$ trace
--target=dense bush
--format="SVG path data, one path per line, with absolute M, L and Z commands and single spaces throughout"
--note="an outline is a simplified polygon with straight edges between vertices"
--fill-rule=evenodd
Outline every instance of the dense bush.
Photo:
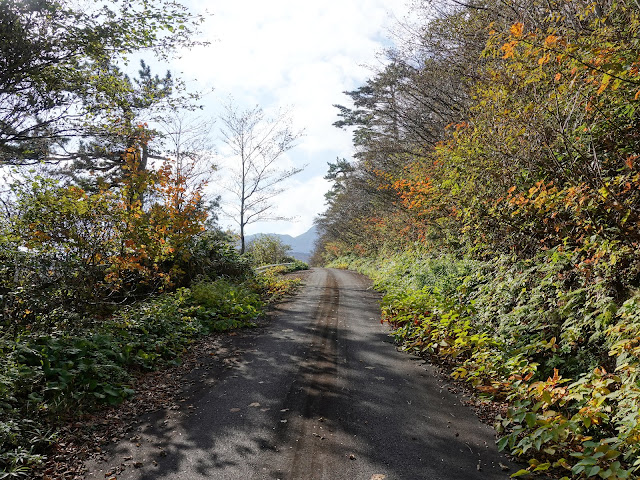
M 137 304 L 124 307 L 108 319 L 102 320 L 81 332 L 76 328 L 71 334 L 58 330 L 53 333 L 25 333 L 16 340 L 4 339 L 1 345 L 0 372 L 0 468 L 13 475 L 27 474 L 32 466 L 41 461 L 48 445 L 55 438 L 54 429 L 58 417 L 72 411 L 77 413 L 102 403 L 116 404 L 135 392 L 131 387 L 131 371 L 157 368 L 162 365 L 175 363 L 194 338 L 212 332 L 218 332 L 252 325 L 263 311 L 263 303 L 259 295 L 245 286 L 233 284 L 223 279 L 213 281 L 196 283 L 190 288 L 182 288 L 171 294 L 164 294 Z
M 201 278 L 214 279 L 220 277 L 244 280 L 250 277 L 252 273 L 250 261 L 238 252 L 234 246 L 234 239 L 227 233 L 217 230 L 207 230 L 195 236 L 188 246 L 189 255 L 181 267 L 185 272 L 185 283 Z
M 289 273 L 302 270 L 308 270 L 310 266 L 306 263 L 300 260 L 294 259 L 293 258 L 289 265 L 285 265 L 284 268 L 283 272 L 285 273 Z
M 508 414 L 496 421 L 502 436 L 498 446 L 520 456 L 531 459 L 529 471 L 553 470 L 559 475 L 611 478 L 630 478 L 640 467 L 640 415 L 637 408 L 640 395 L 637 372 L 640 367 L 640 350 L 638 346 L 638 300 L 635 294 L 622 303 L 612 296 L 613 289 L 604 282 L 594 283 L 576 274 L 572 267 L 572 254 L 552 249 L 533 259 L 519 261 L 507 256 L 483 262 L 457 259 L 451 257 L 431 258 L 423 252 L 416 251 L 370 259 L 352 257 L 339 260 L 334 265 L 356 269 L 372 277 L 376 286 L 386 292 L 382 305 L 383 319 L 393 327 L 393 335 L 405 350 L 430 356 L 451 365 L 453 377 L 470 381 L 478 393 L 509 402 Z
M 288 262 L 292 259 L 288 255 L 292 248 L 288 245 L 286 245 L 277 235 L 260 234 L 249 242 L 246 248 L 246 255 L 254 266 L 269 265 Z
M 160 203 L 173 187 L 171 172 L 163 171 L 146 173 L 144 181 L 136 179 L 136 188 L 145 188 L 155 201 L 143 208 L 141 200 L 131 200 L 127 187 L 117 190 L 106 189 L 93 192 L 41 177 L 26 179 L 12 187 L 15 198 L 15 211 L 0 224 L 0 304 L 4 333 L 19 334 L 22 328 L 52 333 L 58 328 L 83 328 L 86 317 L 107 316 L 123 303 L 130 303 L 160 291 L 172 291 L 177 285 L 188 283 L 185 268 L 190 263 L 203 262 L 203 256 L 211 257 L 225 248 L 218 244 L 210 246 L 208 251 L 191 251 L 188 246 L 197 243 L 202 230 L 205 214 L 198 205 L 199 195 L 184 199 L 180 205 L 173 205 L 171 198 Z M 73 317 L 73 321 L 60 325 L 66 315 Z

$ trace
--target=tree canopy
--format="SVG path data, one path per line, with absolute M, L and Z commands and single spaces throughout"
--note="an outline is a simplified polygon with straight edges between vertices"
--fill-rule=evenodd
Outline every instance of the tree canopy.
M 400 25 L 400 43 L 387 54 L 388 63 L 359 88 L 346 93 L 352 104 L 338 106 L 336 126 L 351 129 L 356 153 L 351 160 L 330 165 L 329 178 L 335 181 L 325 212 L 316 220 L 322 234 L 317 256 L 369 272 L 388 293 L 382 311 L 406 349 L 443 358 L 455 364 L 454 377 L 468 379 L 480 392 L 511 401 L 508 413 L 500 417 L 501 447 L 530 459 L 530 467 L 517 474 L 555 469 L 556 478 L 632 478 L 640 466 L 637 438 L 639 431 L 637 374 L 638 290 L 640 286 L 639 198 L 640 6 L 637 1 L 458 0 L 449 2 L 416 2 L 417 23 Z
M 81 139 L 92 138 L 99 142 L 132 126 L 135 109 L 147 108 L 168 92 L 172 85 L 170 77 L 153 77 L 147 67 L 143 65 L 139 82 L 133 82 L 120 69 L 132 53 L 140 52 L 166 59 L 178 46 L 188 46 L 194 43 L 193 36 L 202 18 L 191 14 L 184 6 L 169 0 L 155 2 L 137 1 L 116 1 L 95 5 L 79 6 L 67 0 L 5 0 L 0 5 L 0 164 L 21 165 L 78 158 Z

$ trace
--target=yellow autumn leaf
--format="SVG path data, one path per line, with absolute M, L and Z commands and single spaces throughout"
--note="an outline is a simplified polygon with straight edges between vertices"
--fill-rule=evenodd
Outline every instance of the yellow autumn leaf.
M 603 77 L 602 82 L 597 92 L 597 94 L 601 94 L 606 89 L 609 84 L 611 80 L 611 76 L 607 74 L 606 73 Z

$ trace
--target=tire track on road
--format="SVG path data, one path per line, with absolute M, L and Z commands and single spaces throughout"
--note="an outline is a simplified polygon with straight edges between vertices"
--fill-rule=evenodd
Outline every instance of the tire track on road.
M 332 272 L 328 272 L 313 317 L 313 325 L 311 329 L 311 341 L 304 360 L 301 365 L 296 380 L 287 395 L 283 409 L 297 412 L 299 416 L 280 428 L 277 443 L 281 445 L 290 445 L 293 451 L 285 452 L 287 459 L 284 463 L 287 467 L 286 472 L 281 472 L 285 478 L 300 479 L 315 478 L 326 463 L 326 456 L 331 454 L 335 447 L 332 437 L 338 426 L 333 410 L 337 390 L 336 383 L 338 376 L 338 310 L 340 302 L 340 292 L 335 276 Z

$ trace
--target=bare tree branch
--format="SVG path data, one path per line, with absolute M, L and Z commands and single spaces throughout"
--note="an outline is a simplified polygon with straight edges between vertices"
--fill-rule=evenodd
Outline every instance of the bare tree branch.
M 229 149 L 235 165 L 232 169 L 232 178 L 227 188 L 233 195 L 235 204 L 232 208 L 238 213 L 234 218 L 240 229 L 241 253 L 245 252 L 245 228 L 248 224 L 263 220 L 284 220 L 284 217 L 267 214 L 273 207 L 273 198 L 285 190 L 281 185 L 285 180 L 302 171 L 304 167 L 282 168 L 279 163 L 285 153 L 294 147 L 304 132 L 294 130 L 287 112 L 280 112 L 273 118 L 267 118 L 261 107 L 257 106 L 242 111 L 230 98 L 221 117 L 221 137 L 223 142 Z

